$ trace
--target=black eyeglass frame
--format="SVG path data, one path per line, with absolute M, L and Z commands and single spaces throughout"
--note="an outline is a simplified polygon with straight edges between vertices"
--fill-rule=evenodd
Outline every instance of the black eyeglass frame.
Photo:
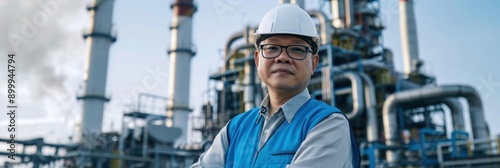
M 308 52 L 314 53 L 310 47 L 302 45 L 291 45 L 285 46 L 274 44 L 262 44 L 260 45 L 259 46 L 259 50 L 261 51 L 262 57 L 266 58 L 267 59 L 272 59 L 278 57 L 283 52 L 283 48 L 285 48 L 285 49 L 287 56 L 295 60 L 304 60 L 307 56 Z M 302 47 L 304 47 L 306 52 L 305 52 L 303 57 L 300 59 L 292 57 L 289 53 L 288 48 L 292 46 L 297 47 L 297 46 Z M 270 45 L 280 47 L 280 52 L 276 56 L 270 57 L 265 56 L 265 55 L 263 51 L 264 46 L 267 46 L 265 45 Z

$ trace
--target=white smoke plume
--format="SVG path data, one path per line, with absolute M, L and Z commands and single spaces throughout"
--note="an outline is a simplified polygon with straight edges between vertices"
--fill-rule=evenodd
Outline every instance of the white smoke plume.
M 21 123 L 24 118 L 27 122 L 34 118 L 46 119 L 52 121 L 56 118 L 64 124 L 78 116 L 78 107 L 76 95 L 82 80 L 83 59 L 85 52 L 84 40 L 81 35 L 87 20 L 86 1 L 60 0 L 31 0 L 27 1 L 11 0 L 1 0 L 0 5 L 0 50 L 0 65 L 1 78 L 0 83 L 1 105 L 7 104 L 6 94 L 7 86 L 7 54 L 16 53 L 16 103 L 20 106 L 17 118 L 20 124 L 34 124 L 32 123 Z

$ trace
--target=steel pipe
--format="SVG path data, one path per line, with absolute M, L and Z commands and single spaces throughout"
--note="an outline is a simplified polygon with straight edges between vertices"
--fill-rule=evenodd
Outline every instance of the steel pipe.
M 364 93 L 366 106 L 367 118 L 368 119 L 367 126 L 367 138 L 368 142 L 375 142 L 379 140 L 378 131 L 378 120 L 376 112 L 377 108 L 376 94 L 375 90 L 375 86 L 373 82 L 369 76 L 362 72 L 358 72 L 359 76 L 363 79 Z M 375 159 L 378 160 L 378 151 L 375 147 L 375 152 L 374 150 L 375 155 Z
M 362 85 L 363 83 L 360 76 L 357 73 L 353 72 L 345 72 L 335 76 L 335 83 L 340 82 L 346 81 L 350 81 L 352 89 L 353 108 L 351 112 L 345 114 L 350 119 L 354 119 L 359 117 L 363 113 L 364 109 L 364 104 Z
M 320 23 L 320 34 L 321 44 L 324 45 L 329 44 L 331 41 L 331 35 L 333 31 L 333 27 L 329 23 L 331 22 L 328 18 L 323 12 L 315 10 L 310 10 L 312 11 L 308 11 L 309 15 L 313 17 L 318 19 Z
M 443 86 L 438 86 L 434 87 L 411 90 L 395 93 L 387 97 L 384 103 L 383 110 L 383 120 L 385 135 L 386 145 L 391 146 L 400 146 L 400 140 L 398 134 L 397 111 L 397 107 L 406 105 L 417 102 L 421 104 L 429 104 L 443 99 L 455 97 L 465 97 L 469 105 L 471 122 L 474 139 L 478 139 L 489 138 L 489 134 L 487 128 L 487 124 L 485 123 L 481 100 L 479 95 L 476 90 L 469 86 L 457 85 L 447 85 Z M 387 151 L 387 161 L 390 163 L 394 163 L 399 159 L 397 153 L 394 151 Z
M 449 99 L 444 99 L 442 103 L 446 105 L 450 110 L 452 119 L 453 129 L 454 130 L 458 130 L 465 131 L 465 127 L 463 113 L 463 109 L 461 103 L 455 98 L 447 98 Z

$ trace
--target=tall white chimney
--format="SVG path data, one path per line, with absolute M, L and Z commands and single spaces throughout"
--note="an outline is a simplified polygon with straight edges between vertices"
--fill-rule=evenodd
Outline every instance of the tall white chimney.
M 172 5 L 173 17 L 171 27 L 171 38 L 170 47 L 168 51 L 170 58 L 170 69 L 168 95 L 167 114 L 173 114 L 173 126 L 182 129 L 182 134 L 176 141 L 174 145 L 176 146 L 187 142 L 188 124 L 188 114 L 192 111 L 189 106 L 189 101 L 190 71 L 191 59 L 195 54 L 192 43 L 192 17 L 196 10 L 193 0 L 176 0 Z
M 400 0 L 399 4 L 400 16 L 400 26 L 401 38 L 402 48 L 404 67 L 404 73 L 407 75 L 413 72 L 417 72 L 420 64 L 418 52 L 418 45 L 417 36 L 416 25 L 413 7 L 413 0 Z
M 112 43 L 116 41 L 116 37 L 112 33 L 112 17 L 114 0 L 91 0 L 88 9 L 91 19 L 88 31 L 83 34 L 83 36 L 86 40 L 86 56 L 83 79 L 84 80 L 83 94 L 77 98 L 83 100 L 83 108 L 81 128 L 81 135 L 85 135 L 87 133 L 100 133 L 102 128 L 104 105 L 109 99 L 105 95 L 109 50 Z

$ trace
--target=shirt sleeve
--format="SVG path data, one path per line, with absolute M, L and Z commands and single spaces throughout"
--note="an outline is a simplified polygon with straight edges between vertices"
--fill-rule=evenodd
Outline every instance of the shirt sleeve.
M 227 124 L 225 125 L 215 137 L 213 142 L 209 149 L 200 156 L 197 162 L 193 164 L 190 168 L 210 168 L 221 167 L 225 167 L 225 162 L 226 154 L 228 146 L 227 127 Z
M 325 167 L 348 168 L 352 167 L 352 153 L 350 135 L 350 129 L 348 121 L 344 115 L 338 113 L 334 113 L 319 123 L 315 127 L 311 129 L 294 156 L 291 163 L 287 168 L 310 167 L 314 164 L 314 167 Z

